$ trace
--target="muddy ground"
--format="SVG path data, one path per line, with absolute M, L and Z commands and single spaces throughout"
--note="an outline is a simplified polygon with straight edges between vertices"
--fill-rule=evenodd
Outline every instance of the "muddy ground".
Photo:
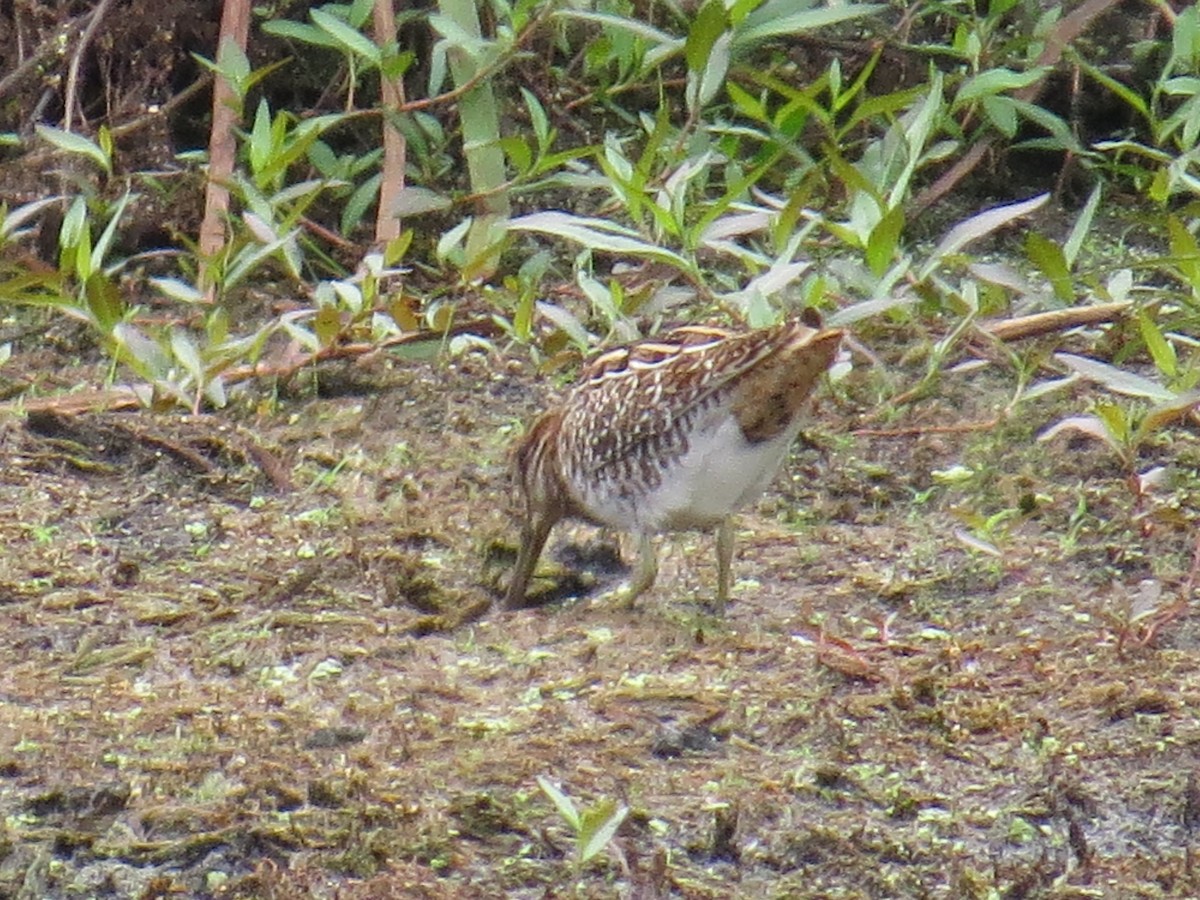
M 226 412 L 200 417 L 145 412 L 27 413 L 24 401 L 102 378 L 102 370 L 71 371 L 36 347 L 16 353 L 4 375 L 36 385 L 0 414 L 0 897 L 477 898 L 500 897 L 1183 897 L 1200 895 L 1192 851 L 1200 818 L 1199 622 L 1185 593 L 1192 561 L 1198 446 L 1195 430 L 1180 425 L 1145 447 L 1137 467 L 1166 466 L 1164 481 L 1139 503 L 1112 452 L 1086 439 L 1037 442 L 1039 429 L 1086 406 L 1084 390 L 1006 411 L 1015 377 L 999 365 L 944 375 L 929 399 L 897 412 L 877 405 L 915 382 L 923 370 L 903 340 L 865 336 L 882 364 L 859 358 L 848 380 L 822 389 L 810 430 L 765 498 L 740 518 L 733 603 L 723 621 L 702 611 L 716 581 L 711 535 L 665 536 L 659 582 L 632 613 L 613 602 L 620 576 L 606 536 L 584 526 L 558 528 L 544 575 L 575 573 L 583 597 L 512 615 L 489 610 L 516 537 L 505 456 L 513 438 L 558 384 L 535 373 L 521 352 L 331 365 L 291 394 L 256 384 Z M 615 801 L 630 810 L 612 843 L 581 863 L 572 829 L 537 785 L 540 774 L 584 808 Z

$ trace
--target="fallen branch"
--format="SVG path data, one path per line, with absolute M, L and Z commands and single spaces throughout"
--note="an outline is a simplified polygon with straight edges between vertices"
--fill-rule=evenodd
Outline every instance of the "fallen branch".
M 978 324 L 981 331 L 999 340 L 1007 342 L 1064 331 L 1077 327 L 1113 322 L 1124 318 L 1131 308 L 1128 302 L 1066 308 L 1010 319 L 985 321 Z

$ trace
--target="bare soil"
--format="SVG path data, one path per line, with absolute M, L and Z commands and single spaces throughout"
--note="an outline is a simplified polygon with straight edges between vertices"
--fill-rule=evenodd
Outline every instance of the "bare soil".
M 1036 442 L 1036 430 L 1084 404 L 1080 395 L 1002 415 L 1014 379 L 996 366 L 943 377 L 933 398 L 896 413 L 873 405 L 918 375 L 885 349 L 881 368 L 860 359 L 848 380 L 822 389 L 810 431 L 765 499 L 741 518 L 733 602 L 724 620 L 702 612 L 716 579 L 711 535 L 665 536 L 659 582 L 632 613 L 613 602 L 621 574 L 608 538 L 585 526 L 559 528 L 543 571 L 585 596 L 510 615 L 491 610 L 516 534 L 506 452 L 521 426 L 554 392 L 529 366 L 498 354 L 327 367 L 300 393 L 247 397 L 223 415 L 29 413 L 9 402 L 0 422 L 0 808 L 0 897 L 748 897 L 1183 897 L 1200 895 L 1192 851 L 1200 815 L 1199 626 L 1184 592 L 1191 564 L 1198 441 L 1182 428 L 1147 450 L 1138 467 L 1166 466 L 1166 484 L 1137 503 L 1113 456 L 1096 443 Z M 580 863 L 573 831 L 537 785 L 542 775 L 585 809 L 615 800 L 631 810 L 611 844 Z M 4 373 L 39 385 L 27 398 L 100 373 L 49 367 L 44 353 L 12 359 Z

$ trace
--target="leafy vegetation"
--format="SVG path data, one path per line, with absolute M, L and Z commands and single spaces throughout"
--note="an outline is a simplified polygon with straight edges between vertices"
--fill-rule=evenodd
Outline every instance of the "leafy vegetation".
M 1054 42 L 1086 33 L 1088 26 L 1031 2 L 932 4 L 904 15 L 876 3 L 827 8 L 805 0 L 703 4 L 692 17 L 677 10 L 651 22 L 624 8 L 564 9 L 533 2 L 494 5 L 487 35 L 467 6 L 403 18 L 404 30 L 430 29 L 426 57 L 372 36 L 369 1 L 313 7 L 301 19 L 268 18 L 261 31 L 291 46 L 313 70 L 335 72 L 318 108 L 273 108 L 272 85 L 295 75 L 300 59 L 278 60 L 256 71 L 236 52 L 211 69 L 245 103 L 256 92 L 230 187 L 238 213 L 219 258 L 213 260 L 216 306 L 200 306 L 199 259 L 177 247 L 174 270 L 146 282 L 177 307 L 167 318 L 120 300 L 112 287 L 127 261 L 112 254 L 131 198 L 148 185 L 150 173 L 114 172 L 113 140 L 104 125 L 90 138 L 44 126 L 37 134 L 60 155 L 95 167 L 55 202 L 65 205 L 54 275 L 5 277 L 5 302 L 52 306 L 90 323 L 107 353 L 166 399 L 193 408 L 226 403 L 225 372 L 256 362 L 270 334 L 283 328 L 313 357 L 350 340 L 377 341 L 418 328 L 447 328 L 455 314 L 427 285 L 491 279 L 487 310 L 512 338 L 554 349 L 561 341 L 542 322 L 586 351 L 598 340 L 629 337 L 689 298 L 758 326 L 797 306 L 816 306 L 840 322 L 867 322 L 912 306 L 944 318 L 945 334 L 932 357 L 932 373 L 981 317 L 1016 308 L 1086 305 L 1118 291 L 1140 311 L 1141 333 L 1158 333 L 1156 365 L 1179 327 L 1190 324 L 1196 293 L 1194 224 L 1187 215 L 1155 208 L 1196 185 L 1197 10 L 1189 8 L 1158 24 L 1160 32 L 1130 50 L 1141 79 L 1118 78 L 1113 60 L 1080 39 L 1063 49 Z M 1029 230 L 1023 266 L 989 266 L 965 254 L 966 243 L 1011 224 L 965 230 L 949 215 L 930 216 L 925 196 L 954 159 L 1002 140 L 1008 166 L 1018 153 L 1054 153 L 1060 167 L 1082 163 L 1095 187 L 1081 220 L 1066 242 Z M 337 149 L 362 139 L 361 122 L 391 115 L 406 139 L 412 185 L 400 188 L 396 209 L 410 229 L 378 255 L 362 252 L 366 216 L 381 188 L 380 151 Z M 1160 256 L 1115 269 L 1084 244 L 1101 197 L 1141 191 L 1150 228 L 1171 236 Z M 1088 141 L 1088 121 L 1056 108 L 1050 84 L 1066 61 L 1130 116 L 1128 128 Z M 229 312 L 253 278 L 308 297 L 305 307 L 231 334 Z M 393 111 L 370 106 L 381 79 L 406 75 L 429 93 Z M 22 246 L 47 199 L 7 210 L 2 234 L 10 249 Z M 574 249 L 572 281 L 586 305 L 544 301 L 564 273 L 548 254 Z M 599 113 L 597 140 L 567 142 L 563 129 L 588 104 Z M 615 259 L 666 266 L 657 283 L 626 285 Z M 827 64 L 798 66 L 788 49 L 797 38 L 816 48 L 828 39 Z M 847 57 L 833 50 L 841 36 L 869 36 L 869 49 Z M 1163 277 L 1190 295 L 1182 306 L 1164 302 Z M 904 58 L 914 73 L 900 84 L 882 70 Z M 467 169 L 453 165 L 453 140 L 460 141 Z M 402 279 L 402 259 L 427 277 Z M 930 250 L 925 241 L 941 226 L 947 237 Z M 96 189 L 124 181 L 121 194 Z

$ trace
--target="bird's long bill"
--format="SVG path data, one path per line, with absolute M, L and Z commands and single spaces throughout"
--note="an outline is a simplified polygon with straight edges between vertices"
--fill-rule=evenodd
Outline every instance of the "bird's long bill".
M 752 443 L 774 439 L 792 427 L 801 409 L 822 375 L 833 364 L 841 345 L 843 333 L 835 329 L 814 331 L 802 325 L 795 325 L 793 338 L 781 345 L 776 352 L 762 362 L 743 379 L 734 398 L 733 411 L 746 439 Z
M 509 610 L 524 609 L 528 585 L 540 556 L 556 518 L 548 515 L 534 513 L 522 528 L 521 541 L 517 560 L 505 599 L 505 608 Z

